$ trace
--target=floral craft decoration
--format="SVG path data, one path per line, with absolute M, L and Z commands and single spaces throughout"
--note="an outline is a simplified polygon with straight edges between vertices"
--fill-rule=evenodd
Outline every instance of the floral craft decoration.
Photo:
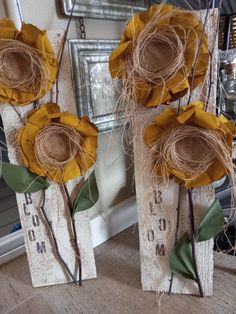
M 26 166 L 29 170 L 43 177 L 47 177 L 51 180 L 60 183 L 68 181 L 82 175 L 96 162 L 97 138 L 98 131 L 95 125 L 86 116 L 79 118 L 73 114 L 68 112 L 61 112 L 59 106 L 54 103 L 47 103 L 38 108 L 31 111 L 28 115 L 26 125 L 19 130 L 18 141 L 20 146 L 23 159 Z
M 38 29 L 35 25 L 23 23 L 20 31 L 17 30 L 13 21 L 9 19 L 2 19 L 0 22 L 0 101 L 10 103 L 14 105 L 25 105 L 42 97 L 50 91 L 55 81 L 57 73 L 58 65 L 54 52 L 45 31 Z
M 167 108 L 156 117 L 152 123 L 147 126 L 144 131 L 144 142 L 149 147 L 149 151 L 154 165 L 153 171 L 156 175 L 161 176 L 168 180 L 169 177 L 174 176 L 178 182 L 182 183 L 188 188 L 192 188 L 210 184 L 220 179 L 227 174 L 233 176 L 234 170 L 232 159 L 232 145 L 233 137 L 236 133 L 236 129 L 234 123 L 228 120 L 223 116 L 217 117 L 209 112 L 204 111 L 204 104 L 201 102 L 194 102 L 189 105 L 181 108 L 179 115 L 177 109 L 171 108 Z
M 34 110 L 28 112 L 25 120 L 14 106 L 14 111 L 24 126 L 18 130 L 18 146 L 24 165 L 16 165 L 0 161 L 0 174 L 11 189 L 18 193 L 29 193 L 42 192 L 41 205 L 36 205 L 40 211 L 50 231 L 51 239 L 54 245 L 58 260 L 66 271 L 72 281 L 76 284 L 82 285 L 82 262 L 75 220 L 76 213 L 89 209 L 98 201 L 99 193 L 95 174 L 95 170 L 91 169 L 96 160 L 97 142 L 98 131 L 95 125 L 85 116 L 78 118 L 75 114 L 68 112 L 61 112 L 58 102 L 60 69 L 72 15 L 76 1 L 73 0 L 73 8 L 62 42 L 62 47 L 57 60 L 46 33 L 34 26 L 23 22 L 21 31 L 17 30 L 13 22 L 8 19 L 0 20 L 0 101 L 9 103 L 13 105 L 25 105 L 34 101 Z M 60 251 L 57 238 L 51 218 L 48 214 L 46 192 L 51 184 L 55 185 L 60 184 L 60 189 L 63 193 L 66 201 L 66 206 L 70 212 L 71 238 L 74 242 L 72 249 L 75 254 L 76 264 L 78 268 L 78 278 L 75 269 L 71 270 Z M 51 93 L 50 102 L 40 106 L 38 101 L 51 90 L 56 80 L 56 103 L 52 102 L 54 93 Z M 73 188 L 78 190 L 72 202 L 66 183 L 67 181 L 80 177 L 79 181 L 73 182 Z
M 55 246 L 58 258 L 66 270 L 73 282 L 81 285 L 82 279 L 82 268 L 80 251 L 77 239 L 77 233 L 75 225 L 75 217 L 76 213 L 89 209 L 98 201 L 99 195 L 95 173 L 95 171 L 88 173 L 87 178 L 82 178 L 79 191 L 72 204 L 70 198 L 69 192 L 65 183 L 75 178 L 84 176 L 91 167 L 96 163 L 97 139 L 98 131 L 96 126 L 85 116 L 78 118 L 75 114 L 68 112 L 61 112 L 60 107 L 55 103 L 47 103 L 29 112 L 24 126 L 18 132 L 18 143 L 25 166 L 14 165 L 1 161 L 1 172 L 4 179 L 10 188 L 19 193 L 34 193 L 39 191 L 43 191 L 43 202 L 41 208 L 42 214 L 50 229 Z M 75 243 L 76 257 L 78 259 L 79 275 L 79 281 L 78 281 L 60 253 L 52 224 L 45 209 L 45 192 L 50 186 L 51 182 L 60 183 L 66 197 L 71 216 L 72 230 Z
M 204 103 L 196 101 L 186 106 L 178 108 L 167 108 L 157 116 L 144 128 L 144 143 L 148 146 L 149 160 L 152 170 L 153 177 L 162 177 L 166 182 L 173 177 L 180 184 L 179 189 L 179 198 L 180 196 L 180 185 L 186 186 L 188 196 L 191 227 L 191 238 L 186 231 L 178 241 L 178 234 L 180 203 L 180 199 L 178 202 L 178 212 L 176 228 L 176 235 L 174 247 L 169 257 L 170 269 L 172 273 L 169 292 L 171 292 L 173 279 L 173 275 L 193 280 L 198 284 L 200 294 L 203 298 L 204 293 L 198 271 L 196 256 L 195 242 L 206 241 L 214 237 L 225 228 L 225 223 L 223 210 L 219 201 L 215 200 L 205 214 L 197 229 L 195 229 L 194 216 L 194 211 L 192 191 L 193 188 L 208 185 L 228 175 L 232 188 L 232 200 L 235 201 L 235 186 L 236 182 L 232 157 L 232 147 L 233 137 L 236 133 L 236 128 L 234 123 L 223 116 L 218 117 L 211 113 L 204 110 Z
M 187 93 L 189 89 L 194 89 L 203 82 L 208 68 L 209 56 L 207 35 L 201 22 L 195 14 L 189 11 L 185 11 L 172 5 L 161 4 L 159 5 L 153 5 L 145 11 L 134 15 L 125 28 L 124 33 L 119 45 L 113 52 L 110 57 L 109 64 L 110 71 L 112 78 L 119 78 L 123 80 L 123 92 L 127 98 L 137 104 L 152 107 L 160 105 L 161 103 L 168 104 L 173 101 L 180 98 Z

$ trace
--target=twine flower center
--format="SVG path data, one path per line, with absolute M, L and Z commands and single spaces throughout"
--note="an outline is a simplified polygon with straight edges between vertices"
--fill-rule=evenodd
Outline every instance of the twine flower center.
M 51 123 L 43 128 L 37 135 L 35 139 L 35 143 L 34 150 L 36 158 L 38 162 L 42 168 L 48 170 L 55 169 L 62 170 L 70 161 L 74 159 L 77 154 L 82 152 L 81 145 L 82 138 L 78 132 L 73 128 L 69 126 L 64 125 L 55 123 Z
M 183 67 L 184 63 L 184 40 L 179 37 L 174 27 L 166 26 L 162 28 L 150 33 L 151 34 L 146 33 L 146 36 L 142 38 L 144 40 L 137 39 L 135 47 L 133 53 L 133 62 L 134 72 L 137 80 L 148 82 L 155 84 L 162 84 L 172 77 L 179 69 Z
M 12 39 L 0 39 L 0 83 L 7 88 L 16 88 L 28 91 L 39 95 L 46 85 L 48 78 L 49 74 L 41 57 L 39 51 L 27 45 L 20 41 Z
M 207 171 L 210 166 L 217 160 L 225 167 L 226 171 L 230 171 L 232 167 L 232 161 L 230 155 L 228 146 L 225 140 L 221 134 L 213 130 L 203 129 L 203 128 L 191 125 L 182 125 L 171 130 L 166 131 L 149 147 L 154 164 L 154 170 L 159 169 L 166 180 L 168 181 L 169 171 L 181 179 L 188 180 L 193 180 Z

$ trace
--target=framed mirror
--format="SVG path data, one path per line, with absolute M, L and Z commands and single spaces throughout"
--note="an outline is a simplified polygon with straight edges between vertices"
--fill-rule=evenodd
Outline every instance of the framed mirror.
M 108 67 L 108 62 L 110 54 L 117 46 L 119 42 L 118 40 L 79 40 L 75 39 L 73 40 L 69 40 L 69 44 L 72 68 L 78 115 L 87 115 L 97 126 L 100 132 L 108 131 L 115 127 L 115 118 L 113 113 L 119 96 L 119 86 L 120 82 L 112 80 Z
M 146 0 L 77 0 L 74 10 L 74 16 L 77 16 L 89 18 L 103 19 L 118 20 L 127 20 L 136 12 L 144 10 L 148 5 L 150 1 Z M 70 16 L 73 4 L 73 0 L 61 0 L 61 5 L 63 14 Z

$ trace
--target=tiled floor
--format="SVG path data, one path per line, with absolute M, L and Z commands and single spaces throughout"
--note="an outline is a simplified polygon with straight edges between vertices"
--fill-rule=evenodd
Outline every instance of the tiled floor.
M 66 313 L 73 314 L 82 313 L 97 314 L 95 313 L 108 314 L 112 313 L 127 314 L 131 313 L 138 314 L 148 314 L 157 313 L 170 314 L 174 313 L 183 314 L 187 313 L 210 314 L 219 314 L 236 313 L 236 257 L 220 255 L 215 255 L 214 296 L 210 298 L 201 299 L 197 297 L 189 296 L 173 295 L 169 296 L 165 295 L 161 298 L 160 308 L 157 304 L 159 296 L 154 293 L 141 291 L 138 243 L 138 237 L 133 228 L 129 228 L 95 249 L 98 272 L 98 279 L 84 282 L 82 288 L 71 284 L 54 286 L 36 289 L 32 287 L 30 277 L 26 256 L 24 255 L 5 265 L 1 266 L 0 271 L 0 313 L 25 314 L 29 313 L 34 314 L 59 314 Z

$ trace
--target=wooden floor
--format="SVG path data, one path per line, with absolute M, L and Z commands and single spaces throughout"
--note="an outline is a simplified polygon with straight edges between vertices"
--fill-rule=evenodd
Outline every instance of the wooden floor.
M 236 257 L 221 255 L 215 255 L 214 296 L 210 298 L 201 299 L 197 297 L 189 296 L 173 295 L 169 296 L 165 295 L 161 298 L 160 307 L 157 304 L 159 296 L 154 293 L 141 291 L 138 241 L 137 231 L 132 227 L 121 233 L 95 249 L 98 273 L 98 279 L 84 282 L 82 287 L 77 287 L 72 284 L 62 285 L 36 289 L 32 287 L 30 277 L 26 256 L 22 256 L 7 264 L 0 267 L 0 313 L 30 314 L 56 314 L 67 313 L 71 314 L 84 313 L 95 314 L 93 313 L 110 314 L 116 313 L 127 314 L 132 313 L 139 314 L 143 313 L 147 314 L 158 313 L 169 314 L 173 313 L 184 314 L 196 313 L 201 314 L 218 314 L 236 313 Z

